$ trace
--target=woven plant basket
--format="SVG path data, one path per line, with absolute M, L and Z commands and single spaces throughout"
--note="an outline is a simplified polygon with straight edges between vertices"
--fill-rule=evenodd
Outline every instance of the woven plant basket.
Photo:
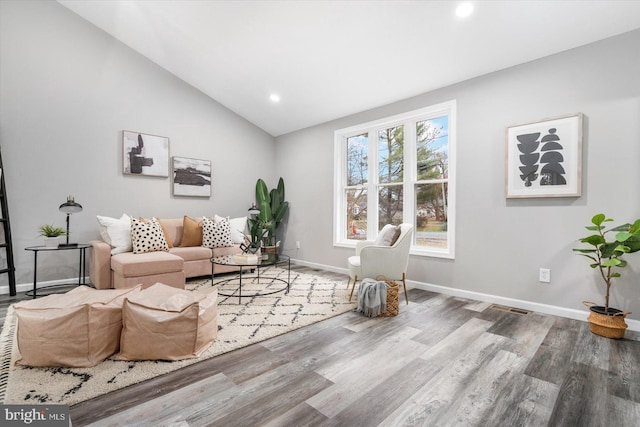
M 387 310 L 379 316 L 387 317 L 396 316 L 399 312 L 399 286 L 397 282 L 389 280 L 383 276 L 379 276 L 375 279 L 379 281 L 384 281 L 387 285 L 387 303 L 386 301 Z
M 632 313 L 628 312 L 623 312 L 616 309 L 608 309 L 614 311 L 614 314 L 610 315 L 601 314 L 594 311 L 592 308 L 604 308 L 591 302 L 583 301 L 583 304 L 590 309 L 590 314 L 587 319 L 590 324 L 590 331 L 594 334 L 608 338 L 617 339 L 622 339 L 628 326 L 625 322 L 625 316 Z

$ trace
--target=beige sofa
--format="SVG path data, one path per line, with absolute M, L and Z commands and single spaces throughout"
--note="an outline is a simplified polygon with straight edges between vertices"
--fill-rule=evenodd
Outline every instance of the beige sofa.
M 200 246 L 180 247 L 183 234 L 183 217 L 174 219 L 160 219 L 166 235 L 173 245 L 168 252 L 163 251 L 137 254 L 128 252 L 111 255 L 111 246 L 106 242 L 99 240 L 89 241 L 93 249 L 90 253 L 90 278 L 96 289 L 123 288 L 130 288 L 142 283 L 145 288 L 159 282 L 178 288 L 184 288 L 186 278 L 237 271 L 237 267 L 212 264 L 210 258 L 223 255 L 229 255 L 241 252 L 238 243 L 231 247 L 211 248 Z

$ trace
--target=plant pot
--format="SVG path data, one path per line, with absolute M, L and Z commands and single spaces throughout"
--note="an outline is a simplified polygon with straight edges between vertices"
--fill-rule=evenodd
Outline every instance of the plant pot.
M 590 331 L 597 335 L 609 338 L 618 339 L 622 339 L 628 326 L 625 322 L 625 316 L 632 313 L 626 312 L 610 307 L 608 311 L 606 311 L 604 306 L 598 306 L 593 303 L 584 301 L 583 304 L 589 308 L 590 314 L 587 319 L 590 323 Z
M 53 247 L 57 247 L 59 243 L 60 238 L 59 236 L 57 237 L 44 237 L 44 246 L 47 247 L 51 248 Z

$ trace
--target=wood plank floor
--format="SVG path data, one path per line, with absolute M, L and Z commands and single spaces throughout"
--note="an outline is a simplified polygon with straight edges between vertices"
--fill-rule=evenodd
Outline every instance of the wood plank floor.
M 543 314 L 520 315 L 491 308 L 490 304 L 414 289 L 409 291 L 410 305 L 401 304 L 399 316 L 370 319 L 350 312 L 287 334 L 192 365 L 178 371 L 72 406 L 70 412 L 74 426 L 397 426 L 403 425 L 442 426 L 640 426 L 640 333 L 627 331 L 625 340 L 611 340 L 590 334 L 587 323 Z M 293 265 L 297 271 L 321 275 L 346 282 L 346 276 Z M 8 305 L 25 297 L 0 296 L 0 315 L 3 319 Z

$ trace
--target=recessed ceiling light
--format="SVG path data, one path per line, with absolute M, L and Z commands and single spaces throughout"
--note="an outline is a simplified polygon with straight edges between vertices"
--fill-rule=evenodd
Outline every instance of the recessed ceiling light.
M 270 95 L 270 100 L 275 103 L 279 102 L 281 98 L 279 98 L 281 97 L 277 94 L 274 93 Z
M 462 2 L 464 3 L 459 4 L 456 9 L 456 15 L 461 18 L 468 17 L 473 11 L 474 7 L 473 3 L 467 2 Z

